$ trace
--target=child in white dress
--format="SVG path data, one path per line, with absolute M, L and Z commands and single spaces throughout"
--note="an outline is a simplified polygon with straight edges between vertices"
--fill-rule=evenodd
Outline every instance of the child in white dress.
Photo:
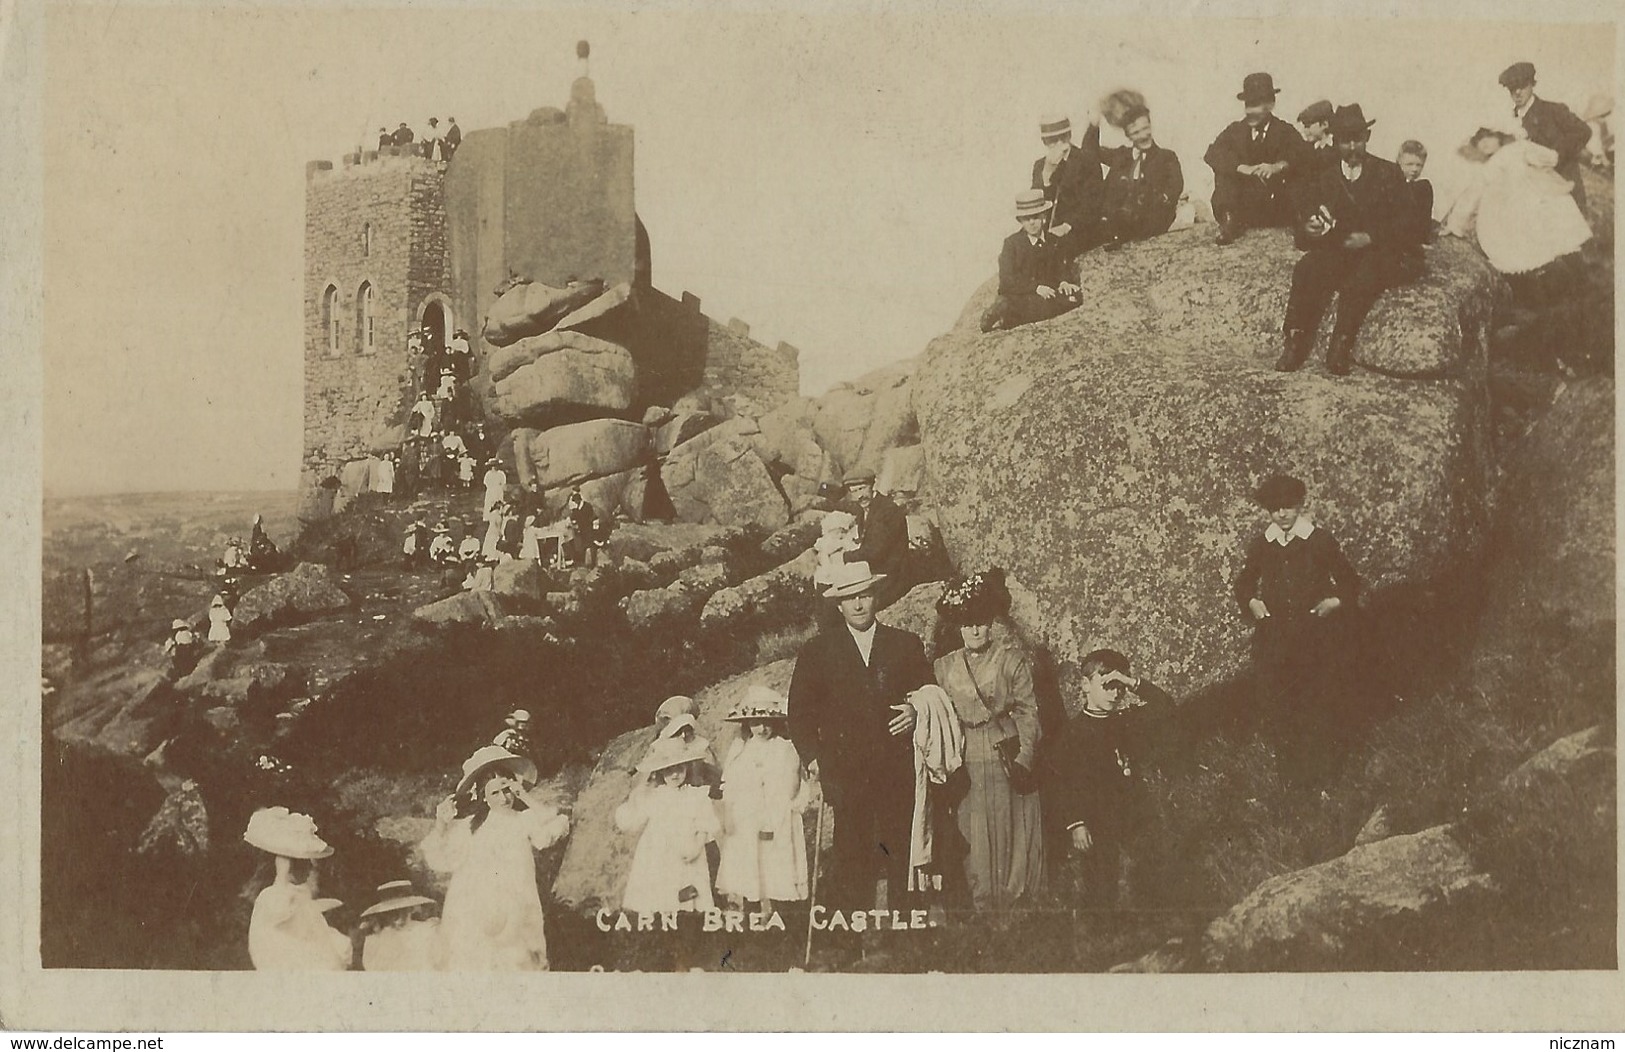
M 808 897 L 808 869 L 803 814 L 809 802 L 808 786 L 802 781 L 799 754 L 784 733 L 788 704 L 784 696 L 760 684 L 752 686 L 725 719 L 740 724 L 742 734 L 730 747 L 721 773 L 724 829 L 717 883 L 719 893 L 739 902 L 758 902 L 763 915 L 772 913 L 772 901 L 800 901 Z
M 311 817 L 276 807 L 257 810 L 251 817 L 242 839 L 275 857 L 275 879 L 256 897 L 248 930 L 249 955 L 255 970 L 348 970 L 354 955 L 349 937 L 331 927 L 324 916 L 323 903 L 316 898 L 316 861 L 334 853 L 318 833 Z
M 707 751 L 697 743 L 662 737 L 655 741 L 637 770 L 639 780 L 626 801 L 615 812 L 615 824 L 623 833 L 640 834 L 620 904 L 624 911 L 643 914 L 709 910 L 715 906 L 705 845 L 718 839 L 721 827 L 708 788 L 690 784 L 692 767 Z
M 210 625 L 207 641 L 221 643 L 230 641 L 231 637 L 230 623 L 234 619 L 223 595 L 217 594 L 212 600 L 208 612 Z

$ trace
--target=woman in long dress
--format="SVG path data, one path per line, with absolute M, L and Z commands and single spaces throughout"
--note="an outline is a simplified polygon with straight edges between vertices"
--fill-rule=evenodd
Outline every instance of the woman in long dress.
M 465 763 L 457 792 L 438 805 L 435 825 L 421 845 L 425 861 L 437 871 L 451 874 L 440 921 L 445 971 L 540 971 L 548 968 L 543 909 L 536 881 L 534 852 L 550 847 L 568 833 L 568 818 L 553 810 L 530 807 L 521 796 L 524 784 L 535 780 L 535 764 L 494 744 L 477 750 Z M 468 815 L 457 817 L 458 798 L 473 795 Z
M 638 782 L 613 817 L 618 830 L 639 836 L 622 898 L 622 910 L 642 914 L 709 910 L 714 904 L 706 845 L 717 840 L 722 829 L 708 788 L 692 783 L 692 768 L 706 756 L 707 749 L 697 740 L 684 743 L 679 737 L 658 737 L 637 769 Z
M 808 869 L 803 814 L 809 802 L 798 753 L 784 733 L 788 704 L 784 696 L 760 684 L 752 686 L 725 719 L 740 724 L 741 736 L 730 746 L 722 770 L 723 835 L 717 879 L 718 892 L 745 902 L 758 902 L 762 914 L 771 914 L 773 901 L 798 901 L 808 898 Z
M 970 786 L 956 808 L 957 826 L 966 844 L 965 876 L 972 903 L 977 910 L 1006 910 L 1042 890 L 1045 869 L 1040 800 L 1030 784 L 1040 733 L 1030 660 L 1021 649 L 994 638 L 994 623 L 1008 613 L 1010 600 L 1002 571 L 994 569 L 950 583 L 936 606 L 941 617 L 957 627 L 962 646 L 935 660 L 935 678 L 950 699 L 964 731 L 964 764 Z
M 354 955 L 350 937 L 328 925 L 317 893 L 316 861 L 331 855 L 333 850 L 317 833 L 313 819 L 281 807 L 256 810 L 243 836 L 244 841 L 274 856 L 275 878 L 256 898 L 249 925 L 248 948 L 255 970 L 348 970 Z
M 1564 256 L 1577 252 L 1592 235 L 1589 224 L 1571 195 L 1571 183 L 1556 172 L 1557 154 L 1545 146 L 1482 127 L 1463 150 L 1461 155 L 1479 164 L 1478 178 L 1471 180 L 1451 205 L 1444 218 L 1445 231 L 1457 237 L 1474 238 L 1494 268 L 1502 274 L 1523 274 L 1539 269 Z
M 233 616 L 223 595 L 218 594 L 212 599 L 208 612 L 210 626 L 207 638 L 209 642 L 223 643 L 231 641 L 231 631 L 230 626 Z

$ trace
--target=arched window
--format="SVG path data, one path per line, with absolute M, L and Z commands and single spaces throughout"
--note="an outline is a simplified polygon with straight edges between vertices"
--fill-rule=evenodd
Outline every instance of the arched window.
M 326 339 L 328 356 L 336 356 L 340 353 L 339 342 L 339 325 L 340 317 L 337 287 L 330 284 L 324 293 L 323 300 L 323 323 Z
M 358 352 L 362 354 L 372 354 L 375 348 L 374 323 L 374 293 L 370 282 L 363 282 L 358 291 L 357 302 L 357 322 Z

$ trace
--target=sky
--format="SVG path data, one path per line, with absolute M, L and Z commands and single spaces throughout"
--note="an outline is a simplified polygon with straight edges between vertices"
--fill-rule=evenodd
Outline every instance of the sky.
M 1160 142 L 1179 153 L 1193 194 L 1211 191 L 1202 151 L 1241 107 L 1234 97 L 1246 72 L 1268 69 L 1282 90 L 1277 111 L 1289 119 L 1316 97 L 1361 104 L 1374 125 L 1371 150 L 1391 158 L 1404 138 L 1423 140 L 1441 204 L 1461 177 L 1455 149 L 1474 127 L 1511 116 L 1496 74 L 1517 59 L 1536 63 L 1541 94 L 1578 108 L 1613 84 L 1615 29 L 1569 23 L 1086 18 L 1054 11 L 953 5 L 815 13 L 796 9 L 559 6 L 553 9 L 170 7 L 125 3 L 47 9 L 44 89 L 44 482 L 47 493 L 293 488 L 301 449 L 304 164 L 374 142 L 378 126 L 455 115 L 464 131 L 501 125 L 568 100 L 578 38 L 592 42 L 591 76 L 610 120 L 635 127 L 637 208 L 651 234 L 656 287 L 698 295 L 712 317 L 745 319 L 758 339 L 798 346 L 805 394 L 919 352 L 951 325 L 975 288 L 995 272 L 999 241 L 1013 229 L 1012 202 L 1040 151 L 1036 126 L 1042 113 L 1070 113 L 1078 130 L 1094 99 L 1125 85 L 1146 95 Z

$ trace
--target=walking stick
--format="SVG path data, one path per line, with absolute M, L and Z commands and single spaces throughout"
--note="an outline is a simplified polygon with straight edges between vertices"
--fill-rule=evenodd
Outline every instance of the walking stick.
M 827 806 L 820 795 L 817 818 L 815 825 L 815 838 L 808 906 L 808 923 L 804 956 L 804 968 L 810 967 L 811 946 L 813 930 L 813 915 L 816 904 L 824 823 Z

